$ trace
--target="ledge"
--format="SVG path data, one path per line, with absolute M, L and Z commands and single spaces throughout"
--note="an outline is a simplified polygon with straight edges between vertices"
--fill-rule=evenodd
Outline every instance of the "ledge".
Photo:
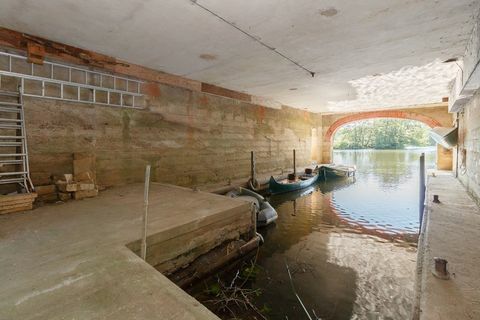
M 451 173 L 440 173 L 435 177 L 428 177 L 426 197 L 427 201 L 419 243 L 416 286 L 416 304 L 413 318 L 423 320 L 480 319 L 480 253 L 478 249 L 480 242 L 480 210 L 459 181 L 453 177 Z M 441 257 L 448 261 L 447 267 L 452 277 L 448 280 L 441 280 L 432 275 L 434 257 Z M 433 195 L 439 195 L 440 203 L 433 203 Z

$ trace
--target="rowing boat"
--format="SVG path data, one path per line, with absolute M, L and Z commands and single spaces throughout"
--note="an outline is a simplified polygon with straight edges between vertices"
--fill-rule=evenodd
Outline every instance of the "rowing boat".
M 278 181 L 272 176 L 270 177 L 269 184 L 269 192 L 272 194 L 277 194 L 282 193 L 289 192 L 305 188 L 310 186 L 317 182 L 321 175 L 317 170 L 307 175 L 307 173 L 297 177 L 290 177 L 290 179 L 286 179 Z
M 324 173 L 325 177 L 330 178 L 343 178 L 348 177 L 355 176 L 356 169 L 354 166 L 338 165 L 332 164 L 330 165 L 325 165 L 320 168 L 320 171 Z

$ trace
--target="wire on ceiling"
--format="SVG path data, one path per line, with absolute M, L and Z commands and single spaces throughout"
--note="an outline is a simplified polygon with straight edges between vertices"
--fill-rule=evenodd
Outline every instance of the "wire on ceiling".
M 195 5 L 219 19 L 242 33 L 248 37 L 281 57 L 307 72 L 313 77 L 315 76 L 315 73 L 289 57 L 284 54 L 276 49 L 277 48 L 272 47 L 260 40 L 258 38 L 242 29 L 233 23 L 227 20 L 215 12 L 199 3 L 197 0 L 190 0 L 191 3 Z

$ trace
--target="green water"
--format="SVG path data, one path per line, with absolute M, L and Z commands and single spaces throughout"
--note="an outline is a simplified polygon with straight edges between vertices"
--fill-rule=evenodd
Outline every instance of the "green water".
M 266 242 L 258 251 L 254 276 L 242 286 L 249 290 L 259 289 L 251 301 L 255 308 L 234 305 L 228 310 L 218 310 L 218 301 L 204 290 L 220 282 L 229 283 L 241 267 L 234 267 L 231 271 L 215 276 L 192 289 L 192 294 L 225 319 L 309 319 L 295 293 L 295 291 L 312 319 L 316 316 L 323 319 L 408 319 L 412 308 L 416 253 L 415 237 L 418 230 L 418 157 L 424 150 L 358 151 L 336 151 L 333 158 L 336 163 L 357 165 L 356 179 L 349 179 L 324 181 L 313 187 L 293 193 L 270 197 L 270 201 L 280 215 L 276 223 L 260 230 Z M 427 167 L 434 167 L 435 151 L 426 151 Z M 293 286 L 287 271 L 287 265 L 292 275 Z

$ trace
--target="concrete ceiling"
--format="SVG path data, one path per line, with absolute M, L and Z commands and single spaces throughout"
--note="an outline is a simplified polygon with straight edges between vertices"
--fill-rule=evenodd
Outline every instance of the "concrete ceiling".
M 480 9 L 480 0 L 329 0 L 261 0 L 199 0 L 195 3 L 189 0 L 81 0 L 1 0 L 0 5 L 0 26 L 5 27 L 106 54 L 128 61 L 171 73 L 276 100 L 284 104 L 317 112 L 342 112 L 440 102 L 443 96 L 448 96 L 447 84 L 454 77 L 458 68 L 455 63 L 441 63 L 447 59 L 462 55 L 473 25 L 474 14 Z M 315 72 L 314 78 L 303 68 Z

